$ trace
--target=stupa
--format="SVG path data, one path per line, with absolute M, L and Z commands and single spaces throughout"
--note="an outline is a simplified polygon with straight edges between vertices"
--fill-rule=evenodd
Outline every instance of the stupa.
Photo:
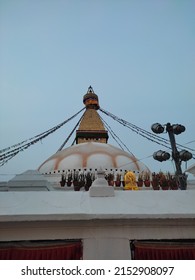
M 83 102 L 85 106 L 85 111 L 81 120 L 77 131 L 76 132 L 76 144 L 59 151 L 54 154 L 41 164 L 38 170 L 48 178 L 48 180 L 55 181 L 60 181 L 59 177 L 63 174 L 77 170 L 80 171 L 96 171 L 101 168 L 106 173 L 112 172 L 114 173 L 119 172 L 123 173 L 128 170 L 138 173 L 145 171 L 149 171 L 148 167 L 137 159 L 133 154 L 125 151 L 108 143 L 108 131 L 106 130 L 98 112 L 99 107 L 99 98 L 90 85 L 87 92 L 83 97 Z

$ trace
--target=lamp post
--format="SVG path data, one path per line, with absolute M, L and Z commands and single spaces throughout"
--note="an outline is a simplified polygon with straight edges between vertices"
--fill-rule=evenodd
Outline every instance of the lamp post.
M 171 125 L 172 124 L 168 123 L 165 125 L 166 127 L 166 132 L 168 133 L 171 145 L 172 153 L 172 159 L 174 160 L 176 169 L 176 173 L 175 173 L 177 180 L 179 183 L 179 188 L 182 190 L 186 190 L 187 186 L 187 178 L 186 174 L 182 172 L 182 170 L 181 165 L 182 161 L 187 161 L 192 158 L 192 154 L 189 152 L 185 150 L 183 150 L 179 152 L 177 149 L 175 138 L 175 134 L 177 135 L 185 131 L 185 127 L 184 126 L 179 124 L 175 124 Z M 152 155 L 154 159 L 162 162 L 167 160 L 170 158 L 170 154 L 164 151 L 159 150 Z M 158 123 L 156 123 L 151 126 L 152 131 L 155 133 L 159 134 L 164 132 L 164 128 L 165 127 Z

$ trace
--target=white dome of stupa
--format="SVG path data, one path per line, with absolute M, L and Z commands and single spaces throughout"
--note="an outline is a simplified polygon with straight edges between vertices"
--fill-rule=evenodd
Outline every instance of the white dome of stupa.
M 47 159 L 38 169 L 42 174 L 47 174 L 62 173 L 69 170 L 97 170 L 101 168 L 106 171 L 116 170 L 120 171 L 131 170 L 135 172 L 148 171 L 148 168 L 144 164 L 137 160 L 133 154 L 126 152 L 112 145 L 106 143 L 92 142 L 87 142 L 85 143 L 77 144 L 62 150 L 56 153 Z

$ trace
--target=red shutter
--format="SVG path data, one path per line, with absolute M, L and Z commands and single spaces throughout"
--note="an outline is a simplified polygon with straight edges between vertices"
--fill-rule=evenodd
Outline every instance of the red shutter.
M 22 244 L 18 245 L 9 245 L 5 247 L 0 245 L 0 260 L 77 260 L 82 259 L 82 242 L 80 241 L 76 241 L 70 243 L 70 242 L 62 244 L 48 243 L 44 245 L 40 245 L 40 246 L 36 244 L 35 246 L 31 245 L 26 246 L 22 246 Z
M 138 242 L 134 242 L 134 259 L 139 260 L 194 260 L 195 258 L 195 243 L 184 243 L 180 242 L 176 243 L 172 242 L 142 242 L 136 241 Z

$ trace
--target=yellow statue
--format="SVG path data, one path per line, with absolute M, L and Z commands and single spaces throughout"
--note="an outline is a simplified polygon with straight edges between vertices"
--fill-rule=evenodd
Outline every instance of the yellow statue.
M 124 175 L 125 187 L 124 185 L 124 190 L 138 190 L 139 188 L 137 186 L 136 180 L 136 176 L 134 172 L 130 171 L 129 171 Z

